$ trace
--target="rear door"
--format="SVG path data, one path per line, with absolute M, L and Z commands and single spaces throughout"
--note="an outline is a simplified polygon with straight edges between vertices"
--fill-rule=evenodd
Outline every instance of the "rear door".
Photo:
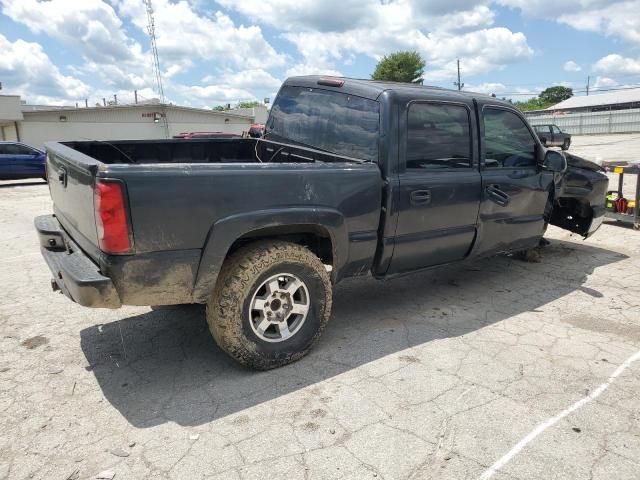
M 409 103 L 401 114 L 399 130 L 401 134 L 400 143 L 399 192 L 397 210 L 399 214 L 395 236 L 395 245 L 388 273 L 398 273 L 450 262 L 464 258 L 472 246 L 476 233 L 476 225 L 481 192 L 481 184 L 476 151 L 473 147 L 477 138 L 472 104 L 438 101 L 415 101 Z
M 539 166 L 539 157 L 542 148 L 531 129 L 518 111 L 500 105 L 485 104 L 478 102 L 481 131 L 481 151 L 482 197 L 479 216 L 479 237 L 474 254 L 491 254 L 534 246 L 544 232 L 544 211 L 553 179 L 553 175 L 543 171 Z
M 30 161 L 32 158 L 27 147 L 18 144 L 8 143 L 0 144 L 0 162 L 2 162 L 2 172 L 8 176 L 22 177 L 29 176 L 30 170 Z
M 44 176 L 44 156 L 42 152 L 28 146 L 20 144 L 14 144 L 12 147 L 15 157 L 16 164 L 19 165 L 22 175 L 30 177 L 40 177 Z

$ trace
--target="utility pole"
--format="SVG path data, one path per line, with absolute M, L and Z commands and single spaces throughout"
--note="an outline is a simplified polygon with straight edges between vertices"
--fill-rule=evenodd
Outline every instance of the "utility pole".
M 103 106 L 106 107 L 106 100 L 103 96 Z
M 161 71 L 157 47 L 155 28 L 154 13 L 151 0 L 144 0 L 147 13 L 147 28 L 150 40 L 153 59 L 155 77 L 157 89 L 160 97 L 161 118 L 162 120 L 166 138 L 170 138 L 169 131 L 169 126 L 167 118 L 166 106 L 166 102 L 163 88 Z
M 115 94 L 113 95 L 114 99 L 114 104 L 117 105 L 118 103 L 117 99 L 117 95 Z
M 590 82 L 590 76 L 588 76 L 586 88 L 586 95 L 589 96 Z
M 464 86 L 464 83 L 461 82 L 460 69 L 460 61 L 461 60 L 457 59 L 457 78 L 458 78 L 457 82 L 452 83 L 456 86 L 459 92 Z
M 85 98 L 85 108 L 88 108 L 88 100 L 89 99 Z
M 138 102 L 138 95 L 137 90 L 134 90 L 134 103 L 137 104 Z

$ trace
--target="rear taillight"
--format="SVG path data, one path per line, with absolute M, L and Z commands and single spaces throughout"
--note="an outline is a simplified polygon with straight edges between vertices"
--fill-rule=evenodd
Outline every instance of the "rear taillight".
M 113 254 L 122 254 L 132 252 L 133 246 L 131 231 L 127 214 L 123 184 L 121 182 L 112 180 L 97 180 L 94 192 L 94 205 L 99 247 L 103 252 Z

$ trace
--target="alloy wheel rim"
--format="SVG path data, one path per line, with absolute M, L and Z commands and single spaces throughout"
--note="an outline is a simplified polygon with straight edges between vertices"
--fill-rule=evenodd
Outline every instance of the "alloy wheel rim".
M 270 277 L 260 284 L 252 295 L 249 313 L 249 322 L 254 333 L 263 341 L 274 343 L 287 340 L 299 332 L 307 317 L 310 309 L 310 299 L 307 286 L 300 278 L 295 275 L 287 273 L 280 273 Z

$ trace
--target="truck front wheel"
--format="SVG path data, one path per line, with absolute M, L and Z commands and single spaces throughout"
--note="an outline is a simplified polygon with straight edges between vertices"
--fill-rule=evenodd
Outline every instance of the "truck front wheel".
M 217 285 L 207 305 L 207 319 L 211 333 L 219 346 L 230 356 L 244 365 L 261 370 L 275 368 L 296 361 L 305 355 L 320 336 L 330 317 L 332 298 L 331 284 L 328 273 L 320 259 L 305 247 L 284 241 L 260 241 L 240 248 L 225 261 L 218 278 Z

